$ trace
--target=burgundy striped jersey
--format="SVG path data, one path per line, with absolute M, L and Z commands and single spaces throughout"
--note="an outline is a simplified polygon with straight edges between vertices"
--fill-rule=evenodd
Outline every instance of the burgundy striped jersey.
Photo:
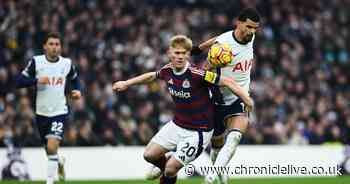
M 213 85 L 218 85 L 220 76 L 215 73 L 196 68 L 187 63 L 186 67 L 181 72 L 177 72 L 171 68 L 171 64 L 166 65 L 156 73 L 158 78 L 167 82 L 167 88 L 170 93 L 175 104 L 175 116 L 173 120 L 175 124 L 186 129 L 190 129 L 208 131 L 213 128 L 213 109 L 214 107 L 209 94 L 209 87 Z

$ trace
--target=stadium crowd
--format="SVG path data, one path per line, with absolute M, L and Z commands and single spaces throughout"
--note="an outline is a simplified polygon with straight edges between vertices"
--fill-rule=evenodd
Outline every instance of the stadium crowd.
M 256 109 L 251 115 L 251 126 L 241 142 L 245 144 L 297 144 L 350 143 L 350 71 L 349 46 L 350 0 L 315 1 L 291 0 L 246 0 L 234 1 L 212 0 L 184 0 L 176 1 L 146 0 L 142 1 L 132 0 L 104 0 L 60 0 L 52 1 L 30 0 L 14 1 L 9 0 L 0 2 L 0 147 L 4 145 L 3 140 L 10 136 L 19 146 L 40 146 L 39 136 L 35 126 L 33 106 L 33 90 L 25 89 L 15 89 L 14 78 L 23 68 L 32 55 L 41 53 L 42 40 L 47 32 L 56 31 L 62 33 L 63 43 L 63 55 L 71 58 L 78 67 L 82 84 L 84 88 L 82 101 L 72 102 L 69 123 L 66 127 L 63 145 L 68 146 L 137 145 L 146 145 L 160 126 L 172 118 L 172 108 L 170 96 L 165 92 L 165 84 L 152 83 L 148 85 L 134 87 L 126 92 L 115 94 L 110 86 L 113 81 L 125 79 L 147 71 L 157 70 L 167 62 L 166 47 L 171 36 L 180 33 L 190 36 L 196 44 L 222 32 L 232 29 L 234 18 L 241 9 L 247 7 L 256 7 L 264 18 L 255 40 L 255 48 L 256 60 L 252 74 L 251 93 L 256 103 Z M 192 58 L 198 64 L 205 62 L 205 54 Z

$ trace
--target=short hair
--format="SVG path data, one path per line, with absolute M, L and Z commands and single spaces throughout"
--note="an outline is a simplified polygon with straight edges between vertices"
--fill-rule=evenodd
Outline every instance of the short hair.
M 45 37 L 43 41 L 43 44 L 46 44 L 49 39 L 52 38 L 59 39 L 61 42 L 61 37 L 60 33 L 56 32 L 49 32 Z
M 186 36 L 184 35 L 177 35 L 173 36 L 170 40 L 170 46 L 171 48 L 182 47 L 186 49 L 188 51 L 190 51 L 192 48 L 192 40 Z
M 249 8 L 242 10 L 239 15 L 238 18 L 239 21 L 243 21 L 243 22 L 247 20 L 248 19 L 249 19 L 255 22 L 259 22 L 260 20 L 260 16 L 257 10 L 253 8 Z

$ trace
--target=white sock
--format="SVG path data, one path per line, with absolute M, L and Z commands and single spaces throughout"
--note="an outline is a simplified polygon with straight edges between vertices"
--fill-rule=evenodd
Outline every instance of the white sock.
M 212 147 L 210 151 L 210 158 L 213 164 L 215 163 L 217 157 L 219 152 L 221 149 L 222 148 L 216 148 Z
M 234 131 L 236 130 L 229 132 L 226 138 L 226 141 L 224 145 L 219 152 L 216 160 L 214 166 L 217 167 L 223 167 L 227 166 L 227 165 L 233 156 L 239 143 L 241 139 L 242 135 L 239 131 Z
M 48 159 L 47 172 L 47 180 L 46 184 L 54 184 L 55 178 L 57 173 L 58 167 L 58 159 L 59 159 L 57 154 L 53 155 L 48 155 Z

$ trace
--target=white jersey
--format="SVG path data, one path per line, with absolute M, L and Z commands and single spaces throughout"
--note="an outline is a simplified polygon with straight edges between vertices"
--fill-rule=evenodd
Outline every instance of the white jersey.
M 233 55 L 234 55 L 233 59 L 227 66 L 217 69 L 221 74 L 222 76 L 229 77 L 233 79 L 242 87 L 249 92 L 250 79 L 250 75 L 254 57 L 253 48 L 253 44 L 255 36 L 253 36 L 252 40 L 246 44 L 242 44 L 238 43 L 233 36 L 234 31 L 228 31 L 218 36 L 215 40 L 219 43 L 225 43 L 231 45 Z M 220 90 L 222 94 L 224 103 L 223 105 L 230 105 L 239 98 L 230 90 L 226 87 L 221 87 Z
M 77 73 L 72 64 L 72 61 L 68 58 L 60 56 L 59 57 L 57 62 L 49 62 L 45 55 L 37 55 L 39 56 L 34 56 L 22 73 L 24 76 L 32 78 L 39 78 L 45 76 L 49 77 L 49 84 L 44 85 L 38 84 L 36 86 L 36 114 L 49 117 L 60 115 L 68 113 L 68 108 L 66 102 L 65 92 L 66 78 L 73 79 L 77 77 Z

